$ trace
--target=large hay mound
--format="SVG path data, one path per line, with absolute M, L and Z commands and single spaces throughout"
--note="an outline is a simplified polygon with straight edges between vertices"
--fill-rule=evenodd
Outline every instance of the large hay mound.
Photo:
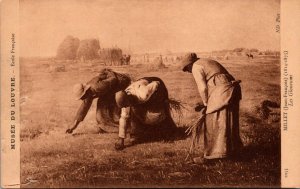
M 93 60 L 99 57 L 98 52 L 100 48 L 100 45 L 99 40 L 95 39 L 84 39 L 86 40 L 81 40 L 77 51 L 77 58 L 85 60 Z
M 57 53 L 56 58 L 62 60 L 72 60 L 76 59 L 77 51 L 78 47 L 79 47 L 80 40 L 77 38 L 72 37 L 74 36 L 67 36 L 62 42 L 59 46 L 57 50 Z

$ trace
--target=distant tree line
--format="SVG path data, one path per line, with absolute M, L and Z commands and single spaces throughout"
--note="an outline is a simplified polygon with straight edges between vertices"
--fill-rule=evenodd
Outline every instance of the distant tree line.
M 260 51 L 259 49 L 253 48 L 247 49 L 249 48 L 238 47 L 240 48 L 235 48 L 231 50 L 225 49 L 224 50 L 212 51 L 212 53 L 224 53 L 222 54 L 229 53 L 241 53 L 248 54 L 246 53 L 250 54 L 248 53 L 263 55 L 274 55 L 279 54 L 279 51 L 270 51 L 272 50 Z

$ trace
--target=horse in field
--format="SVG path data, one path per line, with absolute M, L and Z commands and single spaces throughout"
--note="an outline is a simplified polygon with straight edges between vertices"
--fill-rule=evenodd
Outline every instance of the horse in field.
M 247 54 L 249 53 L 246 54 L 248 58 L 252 58 L 253 60 L 254 57 L 251 53 Z

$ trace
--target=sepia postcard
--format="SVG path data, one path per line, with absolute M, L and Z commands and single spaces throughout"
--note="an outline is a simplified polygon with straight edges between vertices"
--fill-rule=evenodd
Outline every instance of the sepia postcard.
M 300 188 L 300 126 L 299 86 L 300 80 L 300 1 L 296 0 L 1 0 L 1 7 L 1 166 L 1 188 L 134 188 L 138 187 L 157 188 L 216 188 L 240 187 L 255 188 L 266 187 L 281 188 Z

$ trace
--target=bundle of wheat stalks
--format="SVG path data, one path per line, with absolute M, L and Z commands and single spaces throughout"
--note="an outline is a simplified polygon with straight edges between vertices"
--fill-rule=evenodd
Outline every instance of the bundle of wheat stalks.
M 179 123 L 183 115 L 182 110 L 182 109 L 186 108 L 184 107 L 182 102 L 173 98 L 169 98 L 170 109 L 171 113 L 173 111 L 175 111 L 176 114 L 178 114 Z
M 206 107 L 201 107 L 201 108 L 199 111 L 200 115 L 196 122 L 194 123 L 186 129 L 185 133 L 188 135 L 192 135 L 192 141 L 189 150 L 188 154 L 185 160 L 186 160 L 194 153 L 194 149 L 200 138 L 201 132 L 203 130 L 206 112 Z M 182 104 L 183 103 L 175 99 L 171 98 L 170 100 L 169 98 L 170 110 L 170 111 L 174 111 L 173 110 L 177 113 L 179 117 L 179 121 L 181 120 L 182 116 L 182 109 L 185 108 Z
M 189 160 L 188 159 L 194 152 L 195 145 L 198 143 L 200 138 L 201 132 L 203 129 L 205 120 L 205 116 L 206 108 L 204 108 L 200 110 L 200 116 L 195 123 L 188 127 L 185 132 L 186 132 L 187 136 L 188 135 L 192 134 L 192 141 L 189 150 L 188 154 L 185 160 Z

